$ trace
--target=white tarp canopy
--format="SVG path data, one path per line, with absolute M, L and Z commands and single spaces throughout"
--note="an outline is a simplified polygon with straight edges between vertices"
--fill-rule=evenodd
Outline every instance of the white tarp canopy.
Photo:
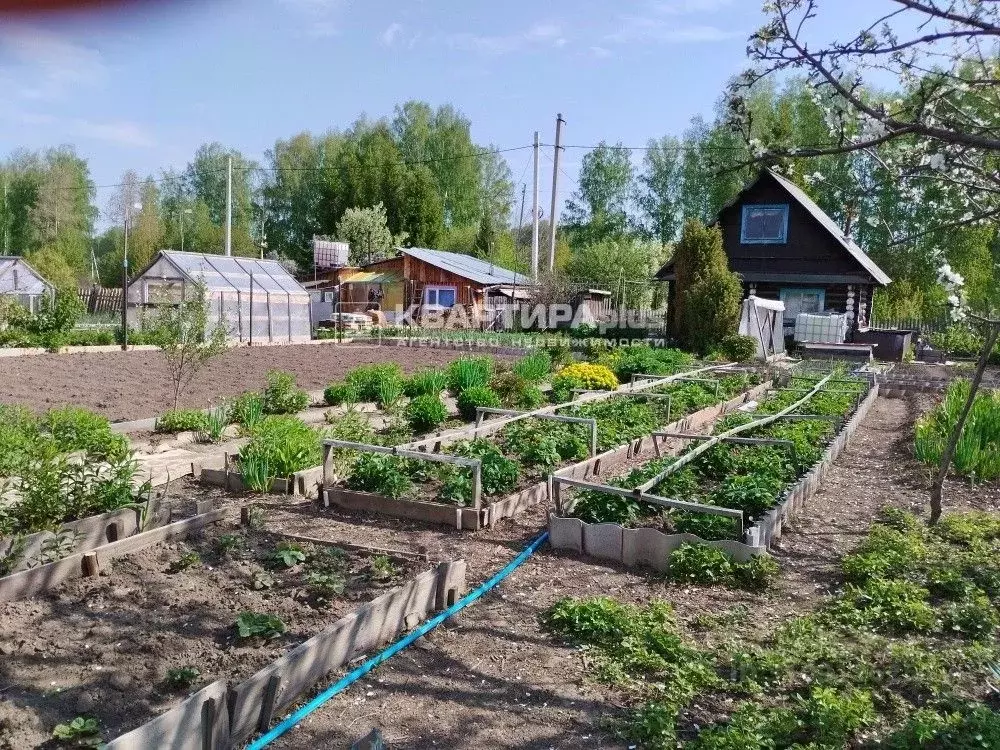
M 743 301 L 739 330 L 739 334 L 753 337 L 757 345 L 757 358 L 764 360 L 784 354 L 783 316 L 785 308 L 783 301 L 761 298 L 751 295 Z

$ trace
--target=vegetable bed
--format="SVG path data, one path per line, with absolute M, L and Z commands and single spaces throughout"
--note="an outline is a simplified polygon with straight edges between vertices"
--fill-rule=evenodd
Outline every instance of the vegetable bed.
M 75 580 L 31 600 L 0 604 L 6 626 L 0 640 L 5 701 L 0 714 L 0 746 L 32 747 L 45 743 L 58 723 L 70 725 L 76 718 L 97 720 L 98 734 L 107 741 L 179 703 L 191 691 L 219 679 L 246 678 L 310 636 L 428 566 L 423 563 L 325 546 L 288 541 L 262 527 L 262 515 L 251 513 L 251 529 L 227 523 L 207 528 L 181 543 L 160 544 L 116 560 L 107 575 Z
M 831 382 L 794 413 L 815 415 L 832 419 L 780 420 L 739 436 L 787 441 L 781 445 L 744 445 L 725 442 L 717 444 L 655 485 L 649 492 L 660 497 L 742 511 L 747 525 L 765 515 L 781 498 L 787 488 L 817 462 L 826 447 L 835 437 L 840 425 L 854 410 L 869 385 L 866 381 L 843 378 Z M 734 518 L 678 508 L 666 508 L 631 497 L 625 497 L 594 490 L 578 490 L 568 505 L 570 516 L 588 524 L 616 524 L 626 528 L 653 528 L 668 534 L 692 534 L 703 540 L 741 540 L 741 524 Z M 804 378 L 793 380 L 794 388 L 774 392 L 764 399 L 753 413 L 733 413 L 717 422 L 713 433 L 719 434 L 767 415 L 779 412 L 799 400 L 819 379 Z M 678 461 L 679 456 L 663 456 L 606 482 L 610 485 L 630 489 L 652 479 Z
M 446 523 L 456 523 L 461 528 L 478 528 L 483 521 L 494 522 L 497 514 L 488 512 L 488 519 L 469 512 L 474 499 L 473 473 L 465 467 L 339 448 L 332 451 L 332 473 L 339 481 L 327 484 L 327 500 L 349 507 Z M 503 499 L 512 500 L 510 513 L 521 503 L 530 504 L 547 496 L 544 480 L 553 470 L 584 460 L 589 452 L 590 436 L 586 425 L 556 422 L 539 418 L 514 422 L 488 437 L 455 442 L 440 448 L 444 454 L 482 461 L 481 488 L 483 501 L 494 504 Z M 741 393 L 760 379 L 755 373 L 743 373 L 705 382 L 672 383 L 649 392 L 654 395 L 616 396 L 604 402 L 565 407 L 563 415 L 596 420 L 598 452 L 625 444 L 674 420 Z M 407 512 L 403 504 L 421 505 L 421 512 Z

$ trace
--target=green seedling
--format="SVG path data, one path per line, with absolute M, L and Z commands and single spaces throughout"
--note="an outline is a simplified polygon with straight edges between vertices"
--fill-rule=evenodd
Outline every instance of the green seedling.
M 269 559 L 276 564 L 282 565 L 287 568 L 293 567 L 301 563 L 305 562 L 307 556 L 303 549 L 297 544 L 293 542 L 279 542 L 275 550 L 270 554 Z
M 277 637 L 285 632 L 286 627 L 282 620 L 276 616 L 264 613 L 244 612 L 237 618 L 235 625 L 239 639 L 245 639 L 258 637 L 269 639 Z
M 195 551 L 190 551 L 181 555 L 178 559 L 171 563 L 168 569 L 170 573 L 177 573 L 201 565 L 202 561 L 199 554 Z
M 166 677 L 166 683 L 171 689 L 178 690 L 186 689 L 190 687 L 200 678 L 201 674 L 199 670 L 192 666 L 189 665 L 181 667 L 168 669 Z
M 398 574 L 398 570 L 389 557 L 385 555 L 376 555 L 370 560 L 371 577 L 377 581 L 384 581 L 392 579 Z
M 79 716 L 67 724 L 57 724 L 51 735 L 63 745 L 79 747 L 98 747 L 103 743 L 99 733 L 99 727 L 96 719 Z
M 309 595 L 319 604 L 326 604 L 336 596 L 342 595 L 345 591 L 347 582 L 344 576 L 336 571 L 324 572 L 314 571 L 306 575 L 306 582 Z
M 246 539 L 240 534 L 225 534 L 217 538 L 216 544 L 221 554 L 226 555 L 232 555 L 246 548 Z

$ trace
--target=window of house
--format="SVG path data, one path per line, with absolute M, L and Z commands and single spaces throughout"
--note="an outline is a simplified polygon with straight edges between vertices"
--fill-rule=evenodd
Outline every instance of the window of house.
M 453 307 L 456 303 L 457 296 L 456 287 L 451 287 L 436 286 L 432 287 L 426 287 L 424 291 L 424 304 L 428 306 L 433 306 L 447 308 Z
M 788 205 L 744 205 L 742 210 L 741 243 L 746 244 L 771 244 L 786 243 L 787 237 L 788 213 L 789 209 Z
M 801 313 L 819 313 L 825 310 L 825 290 L 818 288 L 781 288 L 780 293 L 780 300 L 785 303 L 784 322 L 794 324 L 797 315 Z

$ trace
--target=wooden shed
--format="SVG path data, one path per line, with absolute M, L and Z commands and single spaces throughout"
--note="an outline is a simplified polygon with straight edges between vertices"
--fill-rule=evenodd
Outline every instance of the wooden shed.
M 745 295 L 779 300 L 785 303 L 784 322 L 787 333 L 799 313 L 847 312 L 852 332 L 867 325 L 873 289 L 890 284 L 890 279 L 866 253 L 798 186 L 772 170 L 766 169 L 721 210 L 716 222 L 721 229 L 730 269 L 741 276 Z M 676 278 L 671 261 L 659 270 L 657 278 L 671 282 Z M 673 298 L 674 289 L 671 283 L 669 300 Z
M 519 290 L 527 290 L 532 282 L 525 276 L 482 259 L 462 254 L 423 248 L 400 248 L 395 257 L 369 264 L 359 269 L 342 269 L 339 275 L 340 307 L 346 312 L 360 312 L 367 309 L 379 309 L 391 321 L 401 312 L 408 309 L 421 311 L 450 309 L 459 306 L 480 314 L 487 308 L 520 298 Z

